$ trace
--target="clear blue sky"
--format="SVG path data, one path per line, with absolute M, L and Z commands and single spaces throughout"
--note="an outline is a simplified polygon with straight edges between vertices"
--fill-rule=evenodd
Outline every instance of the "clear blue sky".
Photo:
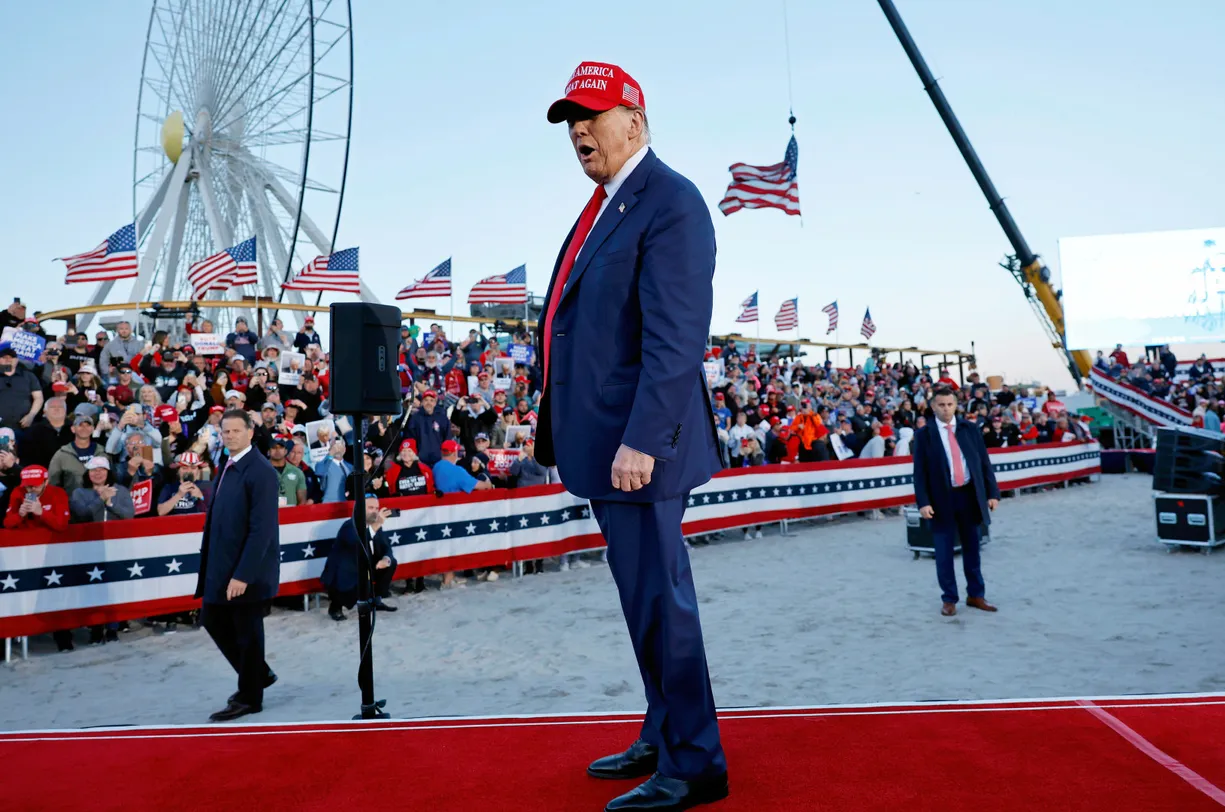
M 772 210 L 744 211 L 725 219 L 716 209 L 732 162 L 768 163 L 780 160 L 789 134 L 781 2 L 634 0 L 586 7 L 564 2 L 429 4 L 366 0 L 355 5 L 356 89 L 351 168 L 339 244 L 361 246 L 363 275 L 384 300 L 447 256 L 453 256 L 458 288 L 526 262 L 531 290 L 543 292 L 559 245 L 590 191 L 559 125 L 549 126 L 543 113 L 583 58 L 620 63 L 642 83 L 659 156 L 697 183 L 714 212 L 719 243 L 714 328 L 732 330 L 739 300 L 759 287 L 763 316 L 769 320 L 783 299 L 799 295 L 802 334 L 820 340 L 825 328 L 819 308 L 836 298 L 842 307 L 842 340 L 854 340 L 866 305 L 879 328 L 874 344 L 968 349 L 975 340 L 984 371 L 1070 383 L 1013 280 L 996 264 L 1010 249 L 875 1 L 790 2 L 789 17 L 803 223 Z M 897 0 L 898 7 L 1030 244 L 1057 270 L 1057 240 L 1062 236 L 1225 225 L 1222 201 L 1225 66 L 1220 45 L 1225 7 L 1219 0 L 1170 0 L 1161 4 L 1055 0 Z M 20 295 L 38 310 L 87 299 L 85 286 L 65 288 L 55 256 L 89 249 L 129 218 L 134 112 L 149 5 L 130 3 L 10 4 L 4 12 L 9 37 L 0 53 L 0 89 L 8 120 L 0 135 L 5 195 L 0 200 L 0 220 L 8 249 L 2 296 Z

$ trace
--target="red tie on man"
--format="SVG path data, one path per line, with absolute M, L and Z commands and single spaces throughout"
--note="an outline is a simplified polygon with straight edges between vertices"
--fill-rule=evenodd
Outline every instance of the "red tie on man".
M 598 184 L 582 213 L 560 264 L 543 323 L 543 356 L 545 376 L 541 392 L 547 389 L 549 374 L 551 327 L 553 318 L 578 254 L 591 230 L 607 193 L 603 185 Z
M 966 484 L 966 478 L 964 462 L 955 434 L 955 423 L 950 424 L 945 424 L 949 439 L 949 446 L 953 478 L 955 487 L 960 487 Z

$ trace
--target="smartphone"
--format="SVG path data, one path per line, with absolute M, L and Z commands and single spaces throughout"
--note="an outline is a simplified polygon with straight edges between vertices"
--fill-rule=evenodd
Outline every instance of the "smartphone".
M 401 510 L 397 508 L 395 509 L 389 509 L 389 517 L 399 517 L 401 514 Z
M 151 461 L 154 459 L 153 448 L 150 446 L 146 445 L 140 447 L 140 455 L 145 460 Z

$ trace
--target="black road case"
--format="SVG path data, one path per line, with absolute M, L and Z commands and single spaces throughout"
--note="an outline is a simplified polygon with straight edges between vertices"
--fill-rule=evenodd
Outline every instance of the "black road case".
M 1214 494 L 1197 494 L 1154 492 L 1154 500 L 1157 537 L 1159 542 L 1167 545 L 1170 552 L 1181 546 L 1201 547 L 1206 555 L 1214 547 L 1225 544 L 1225 508 L 1220 497 Z

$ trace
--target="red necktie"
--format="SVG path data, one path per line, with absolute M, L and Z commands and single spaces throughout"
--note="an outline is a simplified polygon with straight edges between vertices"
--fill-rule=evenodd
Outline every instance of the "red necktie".
M 966 484 L 966 479 L 963 459 L 955 434 L 955 424 L 946 424 L 945 427 L 948 432 L 952 471 L 954 483 L 954 487 L 960 487 Z
M 552 321 L 578 254 L 594 224 L 602 203 L 607 195 L 603 185 L 599 183 L 581 215 L 558 270 L 551 297 L 548 304 L 543 322 L 543 356 L 545 376 L 542 388 L 542 392 L 547 388 L 549 373 L 551 330 Z

